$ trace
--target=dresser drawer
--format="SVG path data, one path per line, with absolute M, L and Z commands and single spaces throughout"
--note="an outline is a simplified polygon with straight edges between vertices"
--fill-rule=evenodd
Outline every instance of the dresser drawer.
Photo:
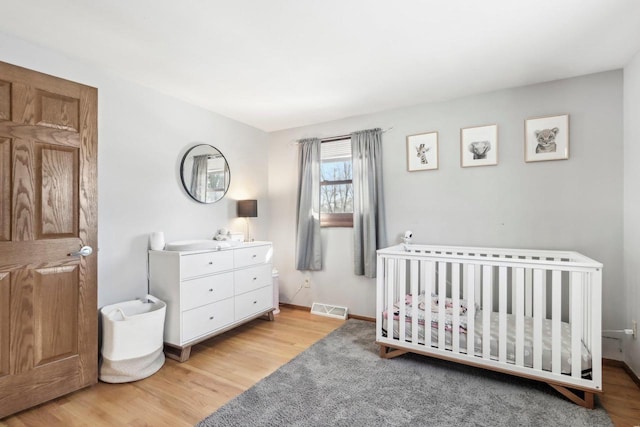
M 233 284 L 234 276 L 234 272 L 227 272 L 193 279 L 181 282 L 180 286 L 181 298 L 181 309 L 186 310 L 228 298 L 233 296 L 234 288 Z
M 180 276 L 182 280 L 192 277 L 196 277 L 227 270 L 233 269 L 234 256 L 232 251 L 213 251 L 211 252 L 183 255 L 180 258 Z
M 272 283 L 272 268 L 271 264 L 264 264 L 256 267 L 245 268 L 245 269 L 234 271 L 235 294 L 238 295 L 266 286 Z
M 273 307 L 273 297 L 272 286 L 267 286 L 235 297 L 235 320 L 240 320 Z
M 238 249 L 234 251 L 234 268 L 240 268 L 258 264 L 262 264 L 271 262 L 272 252 L 272 245 L 264 245 L 262 246 L 257 246 Z
M 186 311 L 182 312 L 182 341 L 183 343 L 198 337 L 208 334 L 229 324 L 234 321 L 234 299 L 230 298 L 225 300 L 220 301 Z

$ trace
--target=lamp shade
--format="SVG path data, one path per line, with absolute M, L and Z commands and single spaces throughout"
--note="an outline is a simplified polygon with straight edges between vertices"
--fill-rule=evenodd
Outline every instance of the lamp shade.
M 238 217 L 257 217 L 257 200 L 238 200 L 237 203 L 237 213 Z

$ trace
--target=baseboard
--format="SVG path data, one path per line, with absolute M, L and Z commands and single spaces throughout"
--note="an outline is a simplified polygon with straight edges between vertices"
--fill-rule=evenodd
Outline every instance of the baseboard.
M 365 316 L 355 315 L 350 314 L 347 316 L 351 319 L 354 319 L 366 321 L 371 322 L 375 322 L 375 318 Z
M 310 307 L 305 306 L 295 305 L 293 304 L 280 302 L 279 306 L 282 307 L 290 308 L 290 309 L 306 311 L 310 311 Z
M 281 307 L 285 307 L 296 310 L 309 311 L 311 310 L 311 307 L 296 305 L 288 303 L 282 303 L 281 301 L 280 305 Z M 363 321 L 375 322 L 375 318 L 364 316 L 349 314 L 348 313 L 348 318 L 350 319 L 365 320 Z
M 603 358 L 602 361 L 604 365 L 622 368 L 629 376 L 640 389 L 640 379 L 626 363 L 626 362 L 619 360 Z

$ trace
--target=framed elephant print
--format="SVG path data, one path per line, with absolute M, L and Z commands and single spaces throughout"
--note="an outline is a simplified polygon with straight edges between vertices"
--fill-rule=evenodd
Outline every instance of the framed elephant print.
M 487 125 L 462 128 L 460 132 L 460 139 L 461 167 L 497 165 L 498 161 L 498 127 L 495 123 L 491 125 Z
M 407 136 L 407 167 L 408 171 L 412 171 L 433 170 L 438 169 L 438 132 L 430 132 Z
M 569 158 L 569 114 L 564 115 L 550 116 L 532 118 L 525 120 L 525 162 L 530 162 L 554 160 L 564 160 Z

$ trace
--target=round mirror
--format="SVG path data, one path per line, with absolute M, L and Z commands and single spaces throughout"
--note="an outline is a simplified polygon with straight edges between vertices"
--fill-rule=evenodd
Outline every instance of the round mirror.
M 221 199 L 228 190 L 230 182 L 230 173 L 228 164 L 221 152 L 214 147 L 206 144 L 201 144 L 193 147 L 187 151 L 182 160 L 181 165 L 181 179 L 186 192 L 195 200 L 201 203 L 212 203 Z

